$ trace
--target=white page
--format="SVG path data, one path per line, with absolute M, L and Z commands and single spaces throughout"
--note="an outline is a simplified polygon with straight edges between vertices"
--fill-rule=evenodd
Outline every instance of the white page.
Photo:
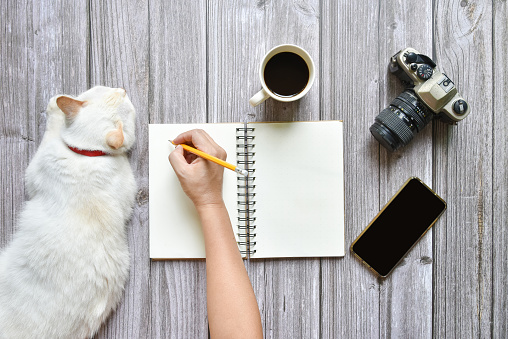
M 149 218 L 150 258 L 159 259 L 205 258 L 204 240 L 199 219 L 191 200 L 186 196 L 181 187 L 177 177 L 168 160 L 168 156 L 174 148 L 167 139 L 173 139 L 181 133 L 196 128 L 204 129 L 228 154 L 228 162 L 236 164 L 236 127 L 243 127 L 243 124 L 149 124 Z M 237 215 L 236 211 L 237 205 L 236 173 L 225 168 L 223 191 L 223 197 L 231 219 L 233 229 L 236 237 Z
M 342 122 L 336 121 L 319 122 L 253 123 L 248 127 L 254 127 L 255 175 L 256 242 L 254 258 L 293 257 L 327 257 L 344 255 L 344 199 Z

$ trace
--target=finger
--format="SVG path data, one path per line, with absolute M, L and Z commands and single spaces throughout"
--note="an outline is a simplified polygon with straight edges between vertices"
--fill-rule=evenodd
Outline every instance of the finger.
M 170 163 L 174 170 L 180 169 L 188 164 L 186 159 L 185 159 L 183 147 L 179 145 L 169 154 L 168 158 L 170 162 Z
M 217 145 L 211 136 L 205 131 L 201 129 L 197 129 L 199 130 L 196 130 L 196 133 L 200 134 L 204 139 L 208 140 L 209 143 L 215 146 L 216 145 Z
M 184 144 L 182 143 L 188 144 L 194 146 L 196 146 L 195 142 L 196 143 L 203 142 L 201 143 L 206 142 L 206 138 L 205 140 L 199 140 L 203 138 L 203 136 L 197 132 L 199 130 L 193 129 L 195 130 L 190 130 L 182 133 L 177 136 L 173 141 L 175 144 Z
M 198 156 L 192 153 L 188 153 L 188 152 L 184 155 L 186 160 L 188 164 L 190 164 L 198 158 Z
M 173 141 L 176 144 L 184 143 L 189 144 L 193 146 L 198 149 L 208 153 L 215 153 L 219 147 L 215 141 L 203 130 L 199 129 L 195 129 L 183 133 L 177 136 Z
M 210 135 L 203 130 L 200 129 L 195 131 L 197 134 L 201 134 L 203 138 L 208 140 L 209 141 L 209 145 L 213 147 L 213 150 L 210 150 L 209 153 L 210 154 L 223 160 L 226 160 L 226 153 L 224 149 L 220 146 L 212 139 Z

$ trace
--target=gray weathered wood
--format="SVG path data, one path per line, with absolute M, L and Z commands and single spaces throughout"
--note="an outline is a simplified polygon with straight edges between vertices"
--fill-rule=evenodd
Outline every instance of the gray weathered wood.
M 264 104 L 253 109 L 248 102 L 249 98 L 261 89 L 258 78 L 259 63 L 265 52 L 265 41 L 264 37 L 265 23 L 264 4 L 250 1 L 237 1 L 234 7 L 230 1 L 214 1 L 209 3 L 208 16 L 208 67 L 209 71 L 208 84 L 208 121 L 213 122 L 237 122 L 252 121 L 264 113 Z M 261 313 L 262 322 L 266 333 L 266 318 L 265 313 L 267 303 L 271 303 L 271 292 L 267 290 L 264 271 L 265 267 L 264 260 L 258 260 L 245 262 L 253 287 Z M 229 161 L 235 162 L 235 154 L 228 154 Z M 229 211 L 230 214 L 237 211 Z
M 493 47 L 493 84 L 494 90 L 492 94 L 493 110 L 493 134 L 492 138 L 493 156 L 493 179 L 492 183 L 493 203 L 491 216 L 484 212 L 485 219 L 492 218 L 492 235 L 493 239 L 492 252 L 492 306 L 485 308 L 484 312 L 492 311 L 492 336 L 497 339 L 508 337 L 508 243 L 508 155 L 506 150 L 508 145 L 508 121 L 506 113 L 508 105 L 508 73 L 505 69 L 508 64 L 508 44 L 506 40 L 508 33 L 508 5 L 506 1 L 493 1 L 493 35 L 492 39 Z M 483 192 L 488 195 L 488 190 Z
M 2 21 L 0 25 L 2 33 L 0 41 L 0 96 L 2 103 L 0 107 L 1 112 L 0 119 L 0 183 L 2 188 L 1 192 L 0 225 L 0 248 L 4 247 L 12 238 L 15 228 L 16 218 L 22 206 L 24 199 L 24 170 L 28 164 L 29 156 L 33 153 L 36 134 L 34 130 L 34 118 L 32 93 L 33 67 L 28 61 L 29 55 L 33 50 L 32 27 L 26 24 L 32 21 L 32 10 L 26 3 L 20 2 L 13 4 L 2 2 L 0 6 Z
M 50 97 L 60 93 L 76 95 L 96 84 L 125 87 L 137 110 L 137 144 L 130 157 L 139 188 L 134 214 L 129 229 L 131 272 L 122 303 L 96 336 L 102 338 L 206 338 L 208 334 L 206 311 L 206 274 L 204 261 L 149 262 L 148 253 L 148 123 L 167 123 L 344 119 L 346 222 L 345 236 L 347 248 L 409 176 L 419 176 L 448 202 L 448 210 L 390 277 L 380 281 L 347 251 L 345 258 L 256 260 L 245 262 L 260 308 L 266 338 L 488 337 L 505 338 L 508 334 L 507 277 L 508 212 L 507 98 L 508 10 L 506 1 L 443 0 L 418 2 L 382 1 L 373 2 L 316 0 L 294 1 L 187 1 L 131 0 L 67 2 L 25 0 L 0 2 L 0 170 L 2 190 L 0 201 L 0 249 L 12 239 L 17 216 L 24 203 L 24 172 L 45 130 L 45 109 Z M 434 58 L 443 71 L 449 75 L 473 109 L 471 115 L 454 127 L 435 121 L 416 137 L 408 146 L 392 154 L 380 147 L 367 130 L 376 116 L 404 88 L 387 70 L 389 56 L 409 45 Z M 289 105 L 271 100 L 253 109 L 247 101 L 259 88 L 258 69 L 260 60 L 269 49 L 281 43 L 293 43 L 308 49 L 316 64 L 317 75 L 315 85 L 305 98 Z
M 59 93 L 75 94 L 87 88 L 86 75 L 87 70 L 86 55 L 87 27 L 87 12 L 86 3 L 62 9 L 54 0 L 43 4 L 22 1 L 22 2 L 2 2 L 2 20 L 1 59 L 2 121 L 1 143 L 0 148 L 2 163 L 2 184 L 3 190 L 0 235 L 1 248 L 11 239 L 13 227 L 24 200 L 24 172 L 42 137 L 45 127 L 45 110 L 50 98 Z M 85 20 L 77 20 L 84 16 Z
M 265 300 L 263 312 L 265 338 L 319 338 L 320 292 L 320 259 L 293 259 L 289 262 L 285 260 L 265 260 L 263 273 L 265 278 Z M 308 1 L 286 2 L 273 1 L 264 3 L 265 20 L 266 24 L 263 37 L 266 46 L 263 55 L 275 46 L 282 44 L 294 44 L 303 48 L 311 55 L 317 66 L 317 74 L 313 86 L 306 96 L 297 102 L 285 103 L 269 99 L 264 103 L 265 107 L 264 114 L 255 118 L 256 121 L 292 121 L 319 120 L 320 104 L 319 100 L 320 80 L 319 72 L 320 48 L 319 42 L 320 29 L 319 20 L 320 6 L 319 1 L 313 0 Z M 253 81 L 260 82 L 257 74 Z M 256 63 L 259 67 L 260 60 Z
M 435 228 L 434 245 L 435 254 L 434 283 L 434 334 L 438 337 L 492 337 L 492 252 L 493 230 L 492 215 L 493 117 L 492 20 L 492 3 L 441 1 L 435 5 L 435 32 L 436 60 L 457 85 L 460 92 L 468 101 L 472 109 L 471 115 L 454 127 L 436 123 L 435 162 L 435 188 L 449 204 L 439 226 Z M 496 225 L 497 229 L 507 225 Z
M 379 62 L 378 47 L 379 5 L 359 1 L 347 2 L 325 1 L 322 7 L 321 52 L 321 116 L 323 120 L 336 119 L 344 121 L 345 234 L 346 255 L 341 259 L 321 259 L 321 338 L 380 338 L 380 319 L 379 286 L 375 275 L 352 256 L 348 248 L 379 210 L 379 146 L 371 137 L 368 129 L 379 112 L 380 92 L 379 86 L 381 71 L 386 68 Z
M 262 38 L 265 42 L 265 50 L 263 55 L 275 46 L 283 44 L 295 44 L 306 50 L 311 56 L 316 65 L 316 77 L 312 88 L 303 98 L 298 101 L 287 103 L 269 99 L 265 103 L 265 110 L 264 115 L 257 117 L 257 121 L 299 121 L 318 120 L 320 108 L 320 74 L 319 70 L 320 56 L 320 2 L 316 0 L 301 0 L 292 2 L 270 1 L 263 2 L 266 23 Z M 254 80 L 259 82 L 257 75 Z
M 151 328 L 149 319 L 151 318 L 150 263 L 148 255 L 148 155 L 146 151 L 148 147 L 148 48 L 148 3 L 142 1 L 112 2 L 90 1 L 90 23 L 91 27 L 90 46 L 90 86 L 100 85 L 125 88 L 136 109 L 137 117 L 137 141 L 130 157 L 132 167 L 135 172 L 138 189 L 134 211 L 128 231 L 131 271 L 122 301 L 116 311 L 102 328 L 97 337 L 102 338 L 120 337 L 129 338 L 151 337 Z
M 179 123 L 206 122 L 207 116 L 207 57 L 206 50 L 207 28 L 207 5 L 205 1 L 178 1 L 164 2 L 154 1 L 149 3 L 149 39 L 150 71 L 148 101 L 150 123 Z M 208 330 L 206 312 L 206 286 L 205 263 L 201 261 L 162 261 L 151 263 L 150 279 L 151 305 L 151 316 L 148 320 L 152 329 L 152 337 L 161 338 L 208 338 Z M 144 230 L 148 232 L 148 222 Z M 142 151 L 146 152 L 147 147 Z
M 236 7 L 227 2 L 214 2 L 210 9 L 209 42 L 209 67 L 211 75 L 209 81 L 210 114 L 213 121 L 237 121 L 306 120 L 319 118 L 319 79 L 315 84 L 308 96 L 300 103 L 282 104 L 270 99 L 254 109 L 248 103 L 248 99 L 261 88 L 258 75 L 259 65 L 264 54 L 274 46 L 284 43 L 292 43 L 302 46 L 319 61 L 319 31 L 318 18 L 319 5 L 316 1 L 293 4 L 282 4 L 262 2 L 245 2 Z M 266 337 L 318 337 L 319 329 L 319 260 L 295 260 L 289 265 L 280 260 L 254 260 L 246 263 L 260 307 Z M 308 29 L 304 31 L 296 29 L 296 22 L 304 21 Z M 267 30 L 266 21 L 278 25 L 276 30 Z M 235 55 L 242 55 L 242 58 L 234 58 Z
M 244 122 L 262 114 L 263 104 L 253 109 L 248 101 L 251 96 L 261 89 L 258 75 L 259 63 L 265 52 L 265 23 L 264 4 L 246 0 L 237 2 L 235 7 L 231 2 L 227 1 L 213 1 L 209 3 L 208 14 L 208 69 L 209 73 L 208 80 L 208 122 Z M 233 161 L 235 155 L 228 155 L 228 159 Z
M 396 337 L 427 338 L 432 335 L 432 228 L 408 254 L 388 278 L 380 282 L 380 330 L 383 337 Z M 432 1 L 420 1 L 418 6 L 408 2 L 391 1 L 381 2 L 379 28 L 379 56 L 381 105 L 380 110 L 388 106 L 393 99 L 400 94 L 403 88 L 398 79 L 387 71 L 389 58 L 404 47 L 412 47 L 424 54 L 432 56 L 432 20 L 422 20 L 422 18 L 432 18 Z M 380 210 L 410 176 L 417 176 L 432 188 L 432 124 L 429 124 L 425 129 L 416 135 L 410 144 L 393 153 L 381 148 L 380 177 Z M 415 218 L 422 212 L 418 206 L 418 201 L 414 201 L 415 207 Z M 411 220 L 408 220 L 408 227 L 411 227 Z M 441 227 L 438 222 L 434 227 Z

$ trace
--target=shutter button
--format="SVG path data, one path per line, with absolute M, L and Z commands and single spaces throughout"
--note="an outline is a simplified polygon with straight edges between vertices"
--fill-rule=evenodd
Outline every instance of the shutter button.
M 465 114 L 468 108 L 468 104 L 464 100 L 460 99 L 453 104 L 453 111 L 457 114 L 461 114 L 459 115 Z

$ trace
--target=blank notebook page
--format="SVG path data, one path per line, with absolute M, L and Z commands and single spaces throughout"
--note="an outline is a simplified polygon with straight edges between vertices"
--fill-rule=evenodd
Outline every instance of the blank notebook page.
M 176 175 L 168 160 L 168 155 L 175 149 L 167 139 L 173 139 L 181 133 L 196 128 L 205 129 L 208 133 L 227 153 L 229 162 L 236 163 L 235 154 L 236 150 L 235 127 L 243 127 L 243 123 L 236 126 L 228 124 L 150 124 L 149 129 L 149 186 L 150 198 L 149 202 L 150 236 L 150 258 L 156 259 L 205 258 L 204 238 L 199 218 L 193 204 L 183 191 Z M 223 197 L 227 208 L 236 234 L 236 211 L 237 205 L 236 184 L 236 173 L 225 169 L 224 176 Z
M 343 148 L 342 121 L 324 121 L 319 122 L 261 123 L 249 124 L 254 127 L 255 161 L 255 195 L 256 238 L 255 253 L 251 258 L 300 257 L 331 257 L 344 255 L 344 199 L 343 176 Z

